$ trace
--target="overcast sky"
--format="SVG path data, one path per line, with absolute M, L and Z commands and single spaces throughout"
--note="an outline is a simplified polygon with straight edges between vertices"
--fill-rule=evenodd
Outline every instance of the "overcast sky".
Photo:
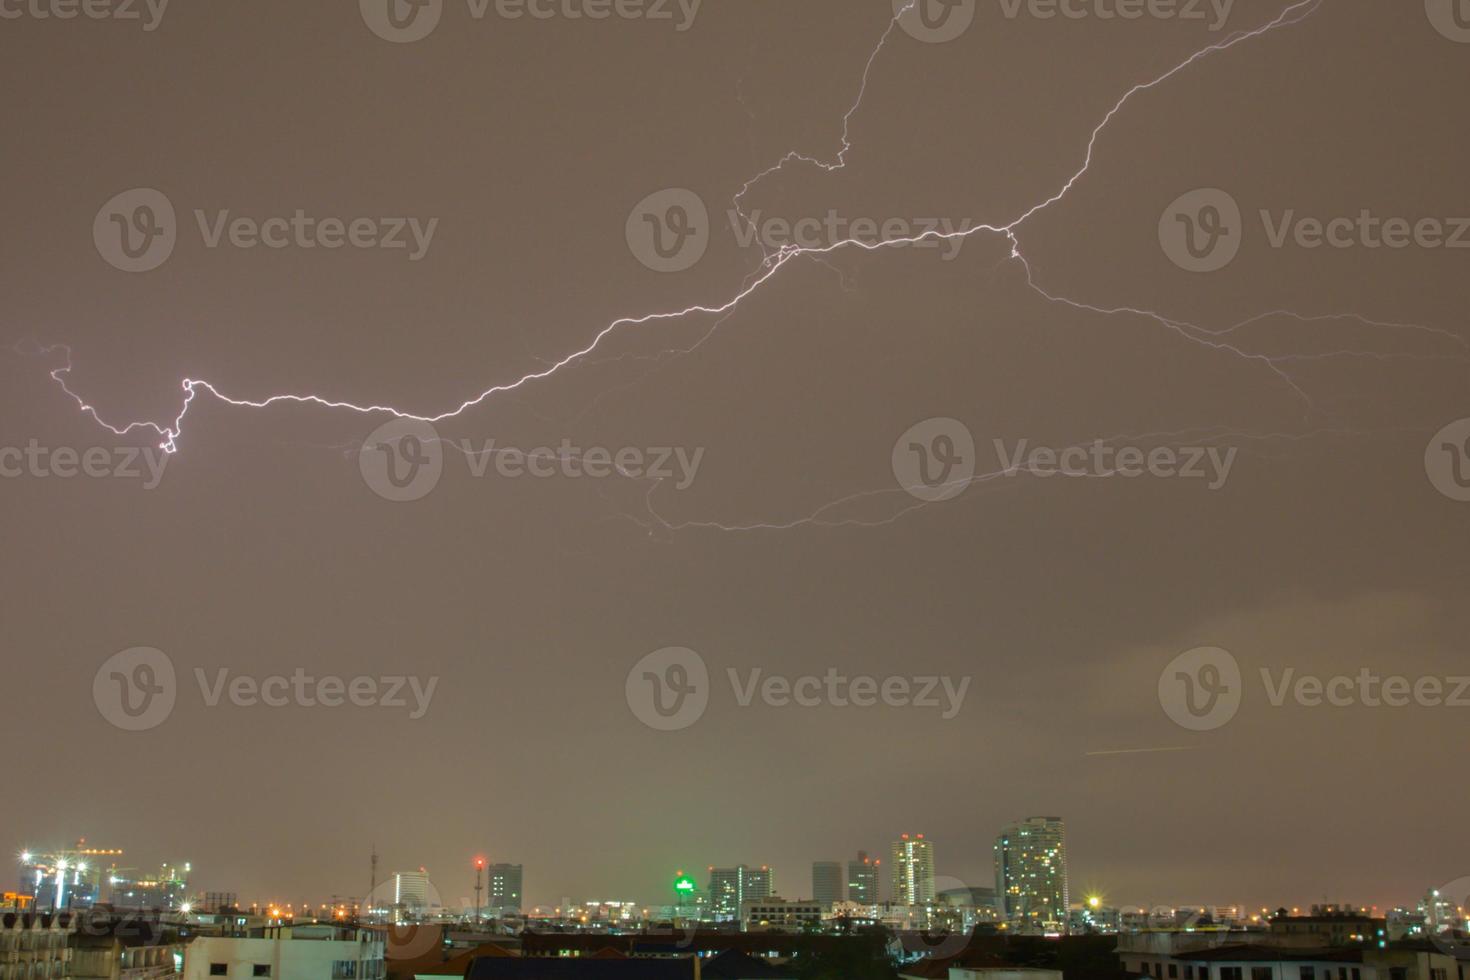
M 731 311 L 619 326 L 589 355 L 437 424 L 441 439 L 525 449 L 683 450 L 670 478 L 475 475 L 462 451 L 435 443 L 443 475 L 421 500 L 385 500 L 357 450 L 386 416 L 305 404 L 235 408 L 200 390 L 161 477 L 58 477 L 66 457 L 2 480 L 5 680 L 0 695 L 11 759 L 0 853 L 89 841 L 127 850 L 130 865 L 192 860 L 198 887 L 258 901 L 362 894 L 375 841 L 384 872 L 426 866 L 447 902 L 471 895 L 473 854 L 524 864 L 528 901 L 666 898 L 676 869 L 770 863 L 781 894 L 807 896 L 811 861 L 885 851 L 902 831 L 933 838 L 941 876 L 990 886 L 992 839 L 1004 823 L 1035 813 L 1066 818 L 1073 886 L 1121 903 L 1404 903 L 1469 871 L 1458 765 L 1469 707 L 1271 704 L 1271 686 L 1308 674 L 1448 679 L 1466 670 L 1469 505 L 1437 489 L 1424 460 L 1435 432 L 1466 416 L 1466 252 L 1443 247 L 1369 248 L 1358 220 L 1463 216 L 1469 51 L 1413 1 L 1327 0 L 1311 16 L 1197 62 L 1128 100 L 1097 139 L 1090 169 L 1055 203 L 1006 236 L 980 232 L 941 248 L 847 249 L 789 260 Z M 447 0 L 435 30 L 410 44 L 377 37 L 354 4 L 172 2 L 157 21 L 41 19 L 30 6 L 0 24 L 5 179 L 1 337 L 0 447 L 154 447 L 147 429 L 117 438 L 85 416 L 48 375 L 73 350 L 70 384 L 110 422 L 174 419 L 188 377 L 252 402 L 285 392 L 435 416 L 583 350 L 614 319 L 726 303 L 760 270 L 760 249 L 741 246 L 728 213 L 741 186 L 792 151 L 833 163 L 867 63 L 892 18 L 886 0 L 711 0 L 685 18 L 512 19 Z M 945 44 L 895 29 L 873 62 L 841 170 L 792 161 L 741 197 L 747 214 L 956 228 L 1011 223 L 1079 173 L 1092 133 L 1127 90 L 1286 10 L 1285 0 L 1237 0 L 1227 20 L 1036 18 L 1027 6 L 980 0 L 972 25 Z M 1001 475 L 929 504 L 898 487 L 895 442 L 932 417 L 961 423 L 981 475 L 1036 447 L 1215 448 L 1220 478 Z M 965 695 L 955 714 L 924 706 L 741 703 L 736 677 L 946 678 Z M 315 677 L 415 678 L 427 708 L 369 707 L 209 703 L 212 685 L 300 671 Z M 1241 672 L 1238 715 L 1207 731 L 1176 725 L 1159 694 L 1171 660 L 1199 646 L 1229 650 Z M 696 651 L 709 674 L 703 716 L 679 731 L 655 731 L 629 703 L 630 670 L 666 646 Z M 1187 271 L 1160 239 L 1175 201 L 1205 187 L 1239 205 L 1238 256 L 1216 272 Z M 112 655 L 138 646 L 162 650 L 177 673 L 172 712 L 153 728 L 123 732 L 102 708 Z M 149 272 L 122 272 L 102 253 L 113 197 L 136 187 L 158 190 L 175 210 L 173 253 Z M 638 245 L 639 201 L 675 187 L 706 205 L 708 249 L 689 269 L 658 272 Z M 282 246 L 244 248 L 220 228 L 296 215 L 338 219 L 408 248 Z M 1353 217 L 1348 247 L 1303 247 L 1297 219 Z

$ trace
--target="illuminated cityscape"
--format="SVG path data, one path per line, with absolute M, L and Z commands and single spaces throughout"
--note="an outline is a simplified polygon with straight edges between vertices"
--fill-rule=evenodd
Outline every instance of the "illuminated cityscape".
M 0 279 L 0 707 L 11 753 L 0 824 L 0 980 L 1470 980 L 1470 868 L 1454 761 L 1470 710 L 1470 67 L 1470 0 L 0 0 Z
M 782 964 L 800 963 L 806 941 L 820 939 L 833 950 L 862 947 L 866 937 L 887 937 L 879 948 L 904 978 L 985 976 L 985 970 L 1034 969 L 1036 962 L 1068 962 L 1060 980 L 1348 980 L 1462 980 L 1470 962 L 1465 890 L 1459 884 L 1428 890 L 1415 905 L 1388 908 L 1347 903 L 1249 911 L 1237 903 L 1156 907 L 1120 904 L 1094 892 L 1071 904 L 1065 823 L 1058 817 L 1029 817 L 1002 828 L 993 841 L 996 887 L 940 887 L 936 843 L 924 834 L 901 834 L 891 843 L 889 892 L 880 896 L 879 864 L 862 852 L 849 862 L 813 861 L 810 896 L 779 894 L 774 869 L 765 865 L 710 866 L 705 886 L 683 871 L 674 874 L 669 901 L 643 904 L 627 899 L 565 900 L 554 907 L 522 908 L 523 865 L 473 858 L 463 871 L 475 900 L 445 901 L 425 868 L 390 873 L 379 900 L 239 902 L 230 891 L 191 891 L 192 865 L 165 865 L 145 876 L 122 866 L 123 850 L 91 847 L 85 840 L 63 849 L 25 851 L 18 856 L 19 891 L 5 892 L 0 947 L 18 955 L 0 963 L 0 980 L 109 977 L 142 980 L 244 975 L 292 980 L 396 980 L 458 974 L 485 959 L 580 961 L 589 956 L 669 965 L 691 955 L 717 977 L 739 961 L 742 977 L 780 977 Z M 528 963 L 524 970 L 493 976 L 542 976 Z

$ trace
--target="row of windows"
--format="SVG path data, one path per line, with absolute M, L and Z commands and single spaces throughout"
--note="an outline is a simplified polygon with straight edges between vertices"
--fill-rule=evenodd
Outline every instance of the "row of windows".
M 209 975 L 213 977 L 225 977 L 230 975 L 229 964 L 215 962 L 210 964 Z M 272 974 L 272 967 L 268 964 L 252 964 L 252 977 L 259 978 L 270 978 Z
M 54 930 L 16 930 L 14 931 L 0 931 L 0 949 L 5 951 L 22 950 L 51 949 L 66 946 L 68 941 L 68 933 Z
M 355 960 L 339 960 L 332 963 L 332 980 L 379 980 L 384 974 L 384 963 L 380 960 L 364 961 L 359 970 L 359 962 Z M 213 977 L 230 977 L 229 963 L 210 963 L 209 975 Z M 253 964 L 251 976 L 255 978 L 272 978 L 272 967 L 268 964 Z
M 1300 965 L 1295 976 L 1284 970 L 1284 976 L 1278 978 L 1274 966 L 1250 967 L 1250 980 L 1362 980 L 1361 967 L 1324 967 L 1319 974 L 1316 965 Z M 1156 962 L 1151 966 L 1145 962 L 1139 964 L 1139 973 L 1152 976 L 1159 980 L 1181 980 L 1181 965 L 1173 962 L 1167 964 Z M 1206 964 L 1183 964 L 1182 969 L 1182 980 L 1211 980 L 1210 967 Z M 1223 966 L 1218 969 L 1218 980 L 1245 980 L 1244 967 L 1232 966 Z M 1394 969 L 1390 980 L 1407 980 L 1407 971 Z M 1432 976 L 1431 980 L 1446 980 L 1445 976 Z M 1445 971 L 1430 971 L 1438 975 Z
M 0 965 L 0 980 L 52 980 L 63 977 L 67 973 L 65 961 L 59 960 L 41 962 Z

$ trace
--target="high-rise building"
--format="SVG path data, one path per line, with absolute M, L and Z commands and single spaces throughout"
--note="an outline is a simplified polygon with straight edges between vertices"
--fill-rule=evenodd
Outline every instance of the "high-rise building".
M 823 911 L 829 911 L 836 902 L 847 900 L 841 863 L 837 861 L 815 861 L 812 867 L 812 896 L 814 901 L 821 905 Z
M 753 899 L 765 899 L 775 895 L 772 870 L 766 865 L 760 868 L 747 870 L 746 883 L 741 901 Z
M 861 905 L 876 905 L 881 901 L 879 891 L 879 870 L 880 862 L 871 860 L 866 852 L 860 851 L 856 859 L 848 862 L 847 869 L 848 897 L 851 902 Z
M 1055 817 L 1031 817 L 1004 828 L 995 843 L 996 888 L 1005 918 L 1029 932 L 1066 932 L 1070 900 L 1066 860 L 1065 833 L 1062 819 Z
M 522 887 L 523 867 L 519 864 L 497 863 L 487 868 L 489 881 L 489 906 L 492 914 L 519 913 L 522 907 Z
M 710 911 L 717 920 L 728 920 L 738 915 L 741 904 L 740 895 L 744 878 L 745 865 L 734 868 L 710 868 L 708 890 Z
M 709 900 L 711 912 L 717 921 L 731 921 L 739 919 L 743 903 L 748 900 L 769 898 L 772 894 L 772 873 L 767 865 L 757 869 L 743 864 L 732 868 L 710 868 Z
M 932 842 L 925 839 L 923 834 L 913 835 L 905 834 L 891 845 L 891 872 L 893 883 L 893 902 L 902 905 L 925 905 L 933 902 L 935 897 L 935 874 L 934 851 Z
M 104 865 L 123 855 L 123 850 L 91 848 L 84 838 L 71 848 L 45 853 L 24 852 L 20 856 L 22 867 L 22 888 L 34 896 L 34 907 L 38 910 L 59 910 L 92 906 L 101 900 Z
M 130 870 L 112 869 L 108 877 L 108 901 L 117 908 L 129 908 L 177 910 L 188 901 L 188 877 L 192 869 L 189 863 L 181 865 L 163 864 L 156 875 L 140 875 Z
M 419 915 L 428 911 L 431 906 L 432 887 L 426 869 L 421 868 L 415 872 L 396 872 L 393 877 L 393 905 L 398 909 L 413 915 Z
M 37 910 L 55 911 L 92 906 L 100 899 L 100 873 L 87 862 L 76 862 L 63 857 L 52 859 L 47 863 L 36 863 L 26 867 L 28 877 L 21 886 L 32 890 Z

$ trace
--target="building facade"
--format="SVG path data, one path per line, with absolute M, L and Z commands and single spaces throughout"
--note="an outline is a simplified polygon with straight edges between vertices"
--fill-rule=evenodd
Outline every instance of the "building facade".
M 823 916 L 823 907 L 816 901 L 790 901 L 777 897 L 747 899 L 742 903 L 741 916 L 742 930 L 746 932 L 799 932 L 820 926 Z
M 522 908 L 523 866 L 518 864 L 498 863 L 487 868 L 489 888 L 488 895 L 491 914 L 499 916 L 518 914 Z
M 182 969 L 185 947 L 176 929 L 157 920 L 134 916 L 80 922 L 72 940 L 73 948 L 68 976 L 74 980 L 176 980 Z
M 933 843 L 925 839 L 924 834 L 912 835 L 905 834 L 891 845 L 891 863 L 890 868 L 893 884 L 893 902 L 898 905 L 921 906 L 931 904 L 935 898 L 935 868 Z
M 74 917 L 66 913 L 17 913 L 0 913 L 0 980 L 56 980 L 69 976 L 71 950 L 70 937 L 74 927 Z
M 1070 905 L 1064 825 L 1059 817 L 1031 817 L 1006 827 L 997 838 L 994 846 L 997 893 L 1004 917 L 1022 932 L 1066 932 Z
M 139 875 L 130 871 L 113 870 L 109 875 L 108 902 L 116 908 L 179 910 L 188 900 L 188 876 L 192 868 L 188 863 L 181 865 L 162 865 L 157 873 L 152 875 Z
M 433 891 L 426 869 L 422 868 L 415 872 L 395 872 L 393 878 L 393 906 L 396 914 L 417 917 L 426 914 L 434 903 L 431 900 Z
M 842 864 L 837 861 L 815 861 L 812 870 L 812 898 L 825 909 L 830 910 L 834 904 L 846 900 L 847 896 L 844 882 Z
M 384 933 L 373 930 L 314 925 L 269 927 L 249 937 L 201 936 L 194 939 L 185 950 L 183 980 L 368 980 L 382 980 L 386 977 Z
M 848 861 L 847 874 L 848 900 L 854 903 L 867 906 L 876 905 L 881 901 L 880 888 L 880 862 L 871 859 L 866 852 L 860 851 L 855 860 Z
M 1194 933 L 1173 932 L 1123 936 L 1117 949 L 1121 964 L 1127 972 L 1160 980 L 1457 980 L 1464 974 L 1454 955 L 1425 942 L 1375 944 L 1354 942 L 1340 945 L 1322 945 L 1319 941 L 1306 946 L 1299 937 L 1277 934 L 1251 934 L 1249 941 L 1241 941 L 1242 934 L 1205 936 Z
M 753 868 L 743 864 L 732 868 L 710 868 L 709 909 L 715 921 L 737 921 L 740 917 L 745 901 L 765 899 L 772 895 L 772 875 L 769 867 Z

